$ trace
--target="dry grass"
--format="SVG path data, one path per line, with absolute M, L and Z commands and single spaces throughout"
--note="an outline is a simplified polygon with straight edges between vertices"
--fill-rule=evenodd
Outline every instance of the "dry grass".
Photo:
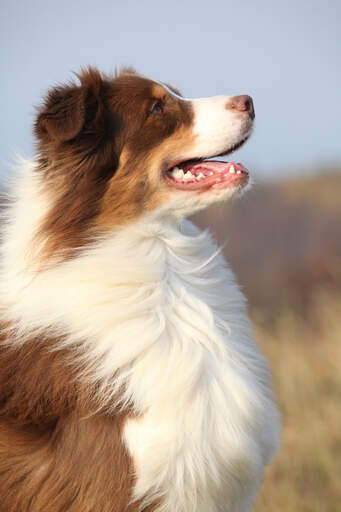
M 274 187 L 282 198 L 290 205 L 301 204 L 313 205 L 318 210 L 322 209 L 324 211 L 337 214 L 340 214 L 340 198 L 339 194 L 341 183 L 341 177 L 340 168 L 334 172 L 327 172 L 299 177 L 299 173 L 296 178 L 288 180 Z
M 260 344 L 272 367 L 276 392 L 279 398 L 283 424 L 282 445 L 279 454 L 267 473 L 260 496 L 254 509 L 257 512 L 341 512 L 341 298 L 320 293 L 314 302 L 315 306 L 309 323 L 301 320 L 291 311 L 280 312 L 275 327 L 264 327 L 260 313 L 254 313 L 253 316 Z

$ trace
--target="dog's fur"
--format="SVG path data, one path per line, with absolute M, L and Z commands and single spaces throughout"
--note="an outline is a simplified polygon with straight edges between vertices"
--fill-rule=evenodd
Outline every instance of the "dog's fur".
M 174 189 L 165 181 L 165 172 L 180 161 L 228 152 L 247 138 L 253 125 L 249 114 L 235 109 L 229 96 L 186 101 L 176 90 L 126 70 L 114 77 L 103 76 L 95 68 L 81 71 L 79 85 L 73 83 L 51 90 L 38 113 L 35 128 L 39 154 L 34 161 L 22 163 L 9 193 L 1 256 L 0 433 L 0 512 L 148 512 L 249 512 L 262 478 L 264 465 L 268 463 L 277 447 L 278 420 L 269 385 L 268 367 L 254 341 L 243 297 L 228 266 L 207 233 L 200 231 L 184 217 L 196 210 L 240 193 L 241 184 L 195 191 Z

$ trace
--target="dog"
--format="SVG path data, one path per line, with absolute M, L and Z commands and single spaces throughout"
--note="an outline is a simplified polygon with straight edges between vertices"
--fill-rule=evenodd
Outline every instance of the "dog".
M 245 301 L 232 273 L 209 234 L 198 229 L 185 217 L 211 204 L 240 195 L 248 186 L 249 174 L 244 165 L 214 159 L 238 149 L 250 136 L 255 115 L 252 100 L 248 95 L 185 99 L 175 87 L 146 78 L 128 67 L 112 76 L 101 74 L 96 68 L 85 68 L 78 75 L 78 80 L 51 89 L 37 113 L 34 130 L 37 141 L 37 157 L 21 163 L 8 191 L 3 226 L 1 260 L 0 429 L 0 491 L 2 512 L 248 512 L 252 507 L 265 470 L 278 446 L 279 418 L 272 394 L 268 366 L 253 338 Z

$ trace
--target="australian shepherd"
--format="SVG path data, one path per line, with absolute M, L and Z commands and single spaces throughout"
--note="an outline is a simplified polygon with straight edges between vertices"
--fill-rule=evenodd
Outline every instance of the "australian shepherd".
M 246 512 L 251 509 L 266 466 L 278 445 L 278 414 L 273 402 L 268 367 L 253 338 L 245 302 L 232 273 L 208 233 L 201 231 L 185 218 L 208 205 L 240 195 L 250 178 L 243 164 L 214 160 L 242 146 L 252 131 L 255 110 L 249 95 L 186 99 L 172 86 L 137 75 L 131 68 L 112 76 L 105 76 L 93 67 L 80 71 L 77 81 L 50 90 L 38 112 L 34 128 L 37 141 L 37 158 L 21 163 L 8 193 L 1 252 L 0 435 L 0 510 L 4 512 Z

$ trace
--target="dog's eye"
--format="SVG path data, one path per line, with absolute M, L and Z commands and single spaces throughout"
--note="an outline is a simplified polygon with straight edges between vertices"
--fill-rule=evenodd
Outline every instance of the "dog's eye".
M 150 112 L 151 115 L 161 113 L 163 112 L 163 104 L 161 100 L 158 100 L 153 104 L 151 109 Z

